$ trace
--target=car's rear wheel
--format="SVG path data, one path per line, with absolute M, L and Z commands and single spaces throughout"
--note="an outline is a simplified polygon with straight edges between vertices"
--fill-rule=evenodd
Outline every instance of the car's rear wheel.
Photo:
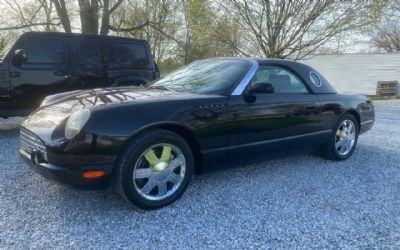
M 193 156 L 190 147 L 183 138 L 176 134 L 166 130 L 152 130 L 134 138 L 121 155 L 116 165 L 114 177 L 116 189 L 122 197 L 129 202 L 143 209 L 155 209 L 170 204 L 176 200 L 184 193 L 194 171 L 194 165 Z
M 334 128 L 330 139 L 328 143 L 322 148 L 321 152 L 323 156 L 329 159 L 339 161 L 344 160 L 350 157 L 353 153 L 356 147 L 358 139 L 359 131 L 358 125 L 357 121 L 353 115 L 349 114 L 344 114 L 338 121 Z

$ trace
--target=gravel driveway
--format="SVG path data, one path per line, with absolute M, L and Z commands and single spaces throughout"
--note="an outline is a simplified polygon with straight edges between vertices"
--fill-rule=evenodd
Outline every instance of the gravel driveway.
M 400 102 L 388 102 L 376 102 L 377 120 L 373 130 L 360 137 L 358 148 L 350 159 L 344 162 L 331 162 L 312 155 L 295 154 L 284 158 L 251 165 L 205 173 L 195 177 L 182 199 L 168 207 L 154 211 L 146 212 L 127 205 L 112 190 L 100 191 L 85 191 L 73 190 L 51 182 L 38 175 L 21 161 L 17 153 L 18 137 L 16 132 L 0 133 L 0 249 L 51 248 L 83 249 L 90 248 L 141 248 L 145 249 L 200 248 L 352 248 L 400 249 Z

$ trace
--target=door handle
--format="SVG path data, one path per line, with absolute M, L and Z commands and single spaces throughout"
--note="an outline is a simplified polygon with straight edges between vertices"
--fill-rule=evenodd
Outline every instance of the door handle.
M 69 75 L 65 72 L 63 71 L 57 71 L 53 73 L 55 74 L 53 75 L 60 76 L 65 76 L 65 77 Z
M 21 73 L 19 72 L 9 72 L 9 77 L 14 78 L 22 76 L 21 75 Z
M 307 104 L 305 107 L 308 109 L 315 109 L 317 106 L 313 104 Z

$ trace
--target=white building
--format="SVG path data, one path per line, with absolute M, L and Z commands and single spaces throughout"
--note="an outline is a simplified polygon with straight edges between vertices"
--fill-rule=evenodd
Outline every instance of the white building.
M 337 91 L 344 93 L 365 94 L 376 94 L 376 86 L 378 81 L 390 81 L 395 80 L 400 81 L 400 53 L 389 53 L 387 54 L 353 54 L 331 55 L 322 55 L 309 59 L 301 61 L 311 66 L 317 70 L 326 77 L 331 84 L 335 87 Z

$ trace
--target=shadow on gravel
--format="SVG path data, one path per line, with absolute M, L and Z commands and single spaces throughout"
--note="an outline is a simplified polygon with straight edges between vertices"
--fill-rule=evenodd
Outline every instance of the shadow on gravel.
M 218 187 L 229 186 L 234 183 L 241 182 L 242 188 L 246 188 L 247 184 L 250 180 L 255 180 L 265 178 L 273 187 L 274 181 L 274 177 L 278 176 L 281 178 L 293 178 L 292 183 L 299 182 L 293 177 L 300 176 L 320 183 L 319 176 L 324 176 L 331 175 L 333 179 L 327 179 L 328 182 L 337 178 L 343 180 L 350 177 L 353 182 L 355 178 L 368 179 L 381 176 L 384 172 L 380 168 L 393 168 L 398 170 L 394 163 L 400 160 L 398 151 L 382 149 L 367 145 L 360 144 L 352 157 L 346 161 L 338 162 L 327 160 L 313 154 L 299 151 L 294 151 L 284 157 L 278 156 L 268 160 L 259 160 L 247 161 L 245 163 L 237 163 L 233 165 L 215 166 L 209 166 L 201 173 L 193 178 L 192 182 L 181 200 L 160 210 L 176 209 L 180 210 L 180 205 L 188 206 L 187 201 L 191 200 L 190 196 L 194 193 L 198 196 L 202 197 L 201 202 L 212 202 L 207 193 L 208 190 L 213 190 L 214 195 Z M 142 214 L 146 212 L 124 202 L 118 195 L 111 185 L 110 189 L 93 191 L 87 190 L 79 190 L 66 188 L 60 195 L 63 196 L 64 203 L 61 207 L 68 213 L 79 207 L 79 211 L 74 212 L 86 213 L 99 212 L 98 216 L 119 212 L 138 213 Z M 221 193 L 218 195 L 234 195 L 235 190 L 231 190 L 231 193 Z M 242 201 L 251 203 L 251 199 L 245 200 L 250 197 L 243 196 Z M 217 179 L 219 182 L 212 182 Z
M 319 157 L 315 150 L 305 149 L 288 149 L 279 152 L 275 151 L 272 153 L 267 153 L 264 155 L 258 157 L 254 157 L 233 162 L 221 162 L 213 164 L 209 164 L 203 167 L 200 174 L 211 174 L 216 172 L 223 171 L 231 169 L 250 168 L 263 163 L 268 163 L 268 161 L 289 159 L 293 157 L 312 156 Z
M 0 130 L 0 138 L 3 137 L 14 137 L 19 135 L 19 129 L 13 129 L 11 130 Z
M 145 211 L 127 203 L 117 194 L 112 185 L 107 190 L 85 190 L 73 189 L 66 187 L 61 194 L 63 203 L 60 207 L 63 208 L 62 214 L 68 217 L 68 224 L 74 227 L 75 216 L 78 212 L 82 217 L 89 217 L 93 216 L 100 218 L 105 218 L 109 217 L 113 218 L 126 215 L 133 216 L 136 214 L 142 216 L 146 214 L 151 217 L 143 217 L 143 220 L 157 220 L 157 217 L 152 216 L 167 211 L 172 212 L 180 211 L 188 206 L 195 207 L 199 205 L 203 202 L 212 203 L 213 195 L 208 196 L 208 190 L 219 189 L 215 186 L 229 186 L 235 182 L 241 181 L 245 184 L 248 179 L 254 179 L 259 176 L 261 170 L 268 178 L 267 174 L 277 171 L 281 172 L 285 168 L 290 172 L 294 165 L 285 166 L 285 161 L 296 162 L 305 158 L 309 159 L 311 157 L 319 160 L 319 158 L 302 151 L 294 151 L 286 154 L 286 158 L 282 155 L 276 155 L 272 158 L 266 161 L 265 159 L 255 159 L 237 163 L 230 165 L 222 165 L 208 166 L 199 174 L 194 176 L 186 192 L 180 200 L 166 207 L 152 211 Z M 245 172 L 245 179 L 240 178 L 237 174 L 239 172 Z M 266 166 L 273 161 L 273 166 Z M 246 202 L 246 197 L 243 197 L 243 201 Z M 216 178 L 219 182 L 213 182 Z M 221 195 L 231 195 L 229 193 Z M 196 201 L 191 200 L 195 197 Z M 199 197 L 202 197 L 200 202 Z

